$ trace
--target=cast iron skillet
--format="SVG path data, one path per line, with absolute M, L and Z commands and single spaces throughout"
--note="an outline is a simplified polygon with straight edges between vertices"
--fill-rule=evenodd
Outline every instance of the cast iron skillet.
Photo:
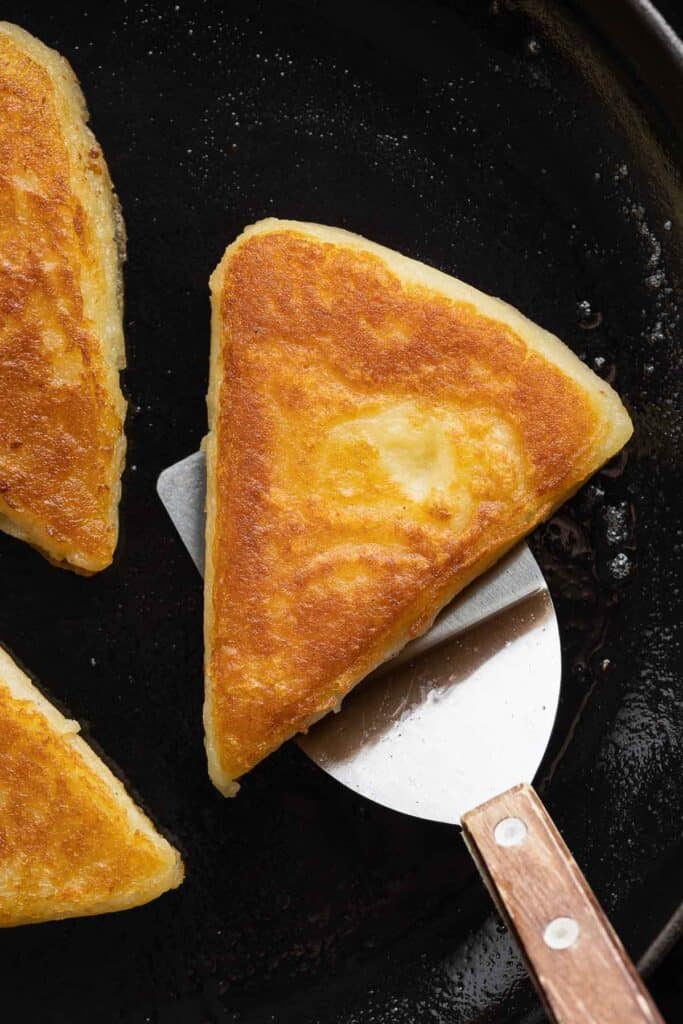
M 330 1024 L 532 1020 L 539 1010 L 514 953 L 452 829 L 398 815 L 358 799 L 323 775 L 291 743 L 249 775 L 238 799 L 226 802 L 209 785 L 202 748 L 201 581 L 153 492 L 159 470 L 197 447 L 205 427 L 208 327 L 207 277 L 227 244 L 247 222 L 272 214 L 343 225 L 503 296 L 563 338 L 622 393 L 637 425 L 633 444 L 532 539 L 557 605 L 564 646 L 565 681 L 557 727 L 538 781 L 551 811 L 633 956 L 654 961 L 673 933 L 665 930 L 682 897 L 683 723 L 674 628 L 681 615 L 676 576 L 681 544 L 674 513 L 680 498 L 681 438 L 678 396 L 681 344 L 675 312 L 681 285 L 680 199 L 674 114 L 680 99 L 676 42 L 657 32 L 644 4 L 600 4 L 601 24 L 594 28 L 577 4 L 294 2 L 49 4 L 43 9 L 10 0 L 2 11 L 68 56 L 80 77 L 123 205 L 129 233 L 127 300 L 129 450 L 122 507 L 123 536 L 114 568 L 91 580 L 56 571 L 26 547 L 4 536 L 0 540 L 0 638 L 92 733 L 184 850 L 189 877 L 181 890 L 134 912 L 3 932 L 0 938 L 3 1013 L 31 1024 L 293 1022 Z

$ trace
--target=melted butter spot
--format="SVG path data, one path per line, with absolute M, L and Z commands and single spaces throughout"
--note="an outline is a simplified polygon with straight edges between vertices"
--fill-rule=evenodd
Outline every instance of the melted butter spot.
M 66 344 L 63 334 L 48 327 L 44 327 L 40 336 L 42 344 L 47 354 L 51 357 L 61 354 L 66 348 Z
M 407 517 L 452 531 L 465 529 L 482 502 L 518 501 L 524 487 L 524 470 L 518 440 L 513 430 L 495 410 L 430 405 L 406 400 L 335 424 L 325 435 L 319 453 L 320 463 L 314 474 L 321 484 L 321 493 L 336 494 L 346 512 L 356 509 L 401 518 Z
M 431 416 L 412 403 L 406 402 L 371 416 L 362 417 L 335 427 L 330 433 L 330 439 L 344 446 L 365 445 L 372 449 L 386 475 L 412 501 L 423 503 L 434 493 L 446 493 L 453 482 L 455 468 L 452 435 L 453 425 L 442 417 Z
M 83 362 L 83 356 L 77 347 L 69 344 L 68 338 L 61 332 L 46 326 L 41 332 L 40 339 L 43 348 L 47 375 L 47 365 L 50 369 L 49 376 L 51 384 L 59 386 L 65 385 L 70 386 L 76 385 L 81 381 L 84 369 Z
M 21 174 L 15 173 L 11 178 L 12 186 L 19 192 L 27 192 L 35 194 L 41 194 L 44 187 L 44 183 L 37 173 L 33 172 L 26 167 Z

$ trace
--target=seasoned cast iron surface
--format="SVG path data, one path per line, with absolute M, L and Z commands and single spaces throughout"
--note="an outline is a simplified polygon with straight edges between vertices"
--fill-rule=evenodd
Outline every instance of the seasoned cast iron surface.
M 186 857 L 187 881 L 181 890 L 135 912 L 2 932 L 0 974 L 6 1018 L 39 1024 L 327 1022 L 333 1024 L 520 1020 L 537 1005 L 502 927 L 497 922 L 456 832 L 367 804 L 329 780 L 291 743 L 250 774 L 237 800 L 225 801 L 208 784 L 202 747 L 201 582 L 154 493 L 158 471 L 196 448 L 204 431 L 208 344 L 208 276 L 226 245 L 246 223 L 270 214 L 346 226 L 506 298 L 564 339 L 623 394 L 637 424 L 634 443 L 532 539 L 557 605 L 564 647 L 564 687 L 556 731 L 539 778 L 549 807 L 634 957 L 641 955 L 681 900 L 683 718 L 675 624 L 681 616 L 677 577 L 682 539 L 674 511 L 680 500 L 680 333 L 675 317 L 680 256 L 673 175 L 638 112 L 639 95 L 552 6 L 486 4 L 179 2 L 28 5 L 10 0 L 2 11 L 69 57 L 80 77 L 124 210 L 129 236 L 126 306 L 129 455 L 123 489 L 121 542 L 115 566 L 92 580 L 57 571 L 20 543 L 0 537 L 0 638 L 59 702 L 85 723 L 157 820 L 175 836 Z

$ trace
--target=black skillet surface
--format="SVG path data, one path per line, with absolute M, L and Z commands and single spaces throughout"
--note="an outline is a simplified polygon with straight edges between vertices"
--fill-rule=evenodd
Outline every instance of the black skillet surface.
M 81 79 L 123 206 L 129 233 L 126 303 L 130 450 L 122 506 L 122 538 L 115 566 L 93 580 L 58 572 L 22 544 L 0 537 L 0 637 L 74 715 L 85 721 L 157 820 L 173 832 L 185 854 L 188 878 L 182 889 L 145 908 L 119 915 L 6 931 L 0 937 L 2 1012 L 27 1024 L 133 1024 L 509 1022 L 533 1019 L 537 1004 L 455 832 L 365 803 L 329 780 L 291 743 L 249 776 L 237 801 L 223 801 L 208 783 L 202 748 L 201 583 L 154 493 L 159 470 L 197 447 L 205 427 L 208 326 L 207 278 L 227 242 L 247 223 L 270 213 L 347 226 L 504 297 L 562 337 L 623 393 L 637 426 L 629 451 L 588 485 L 533 541 L 557 603 L 564 648 L 564 684 L 557 728 L 539 777 L 548 805 L 634 957 L 650 949 L 682 899 L 683 725 L 676 626 L 681 613 L 676 570 L 683 538 L 675 520 L 681 465 L 679 388 L 681 345 L 675 313 L 681 266 L 672 127 L 677 98 L 670 90 L 642 85 L 675 73 L 637 18 L 623 58 L 623 7 L 596 5 L 620 31 L 602 44 L 572 4 L 178 3 L 51 4 L 45 8 L 9 1 L 2 11 L 69 57 Z

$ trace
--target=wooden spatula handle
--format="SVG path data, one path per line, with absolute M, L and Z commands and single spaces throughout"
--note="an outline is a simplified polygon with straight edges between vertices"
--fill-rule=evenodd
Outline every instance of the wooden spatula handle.
M 467 813 L 462 821 L 465 840 L 501 913 L 520 946 L 532 978 L 552 1019 L 561 1024 L 665 1024 L 633 965 L 572 856 L 533 788 L 521 784 Z

